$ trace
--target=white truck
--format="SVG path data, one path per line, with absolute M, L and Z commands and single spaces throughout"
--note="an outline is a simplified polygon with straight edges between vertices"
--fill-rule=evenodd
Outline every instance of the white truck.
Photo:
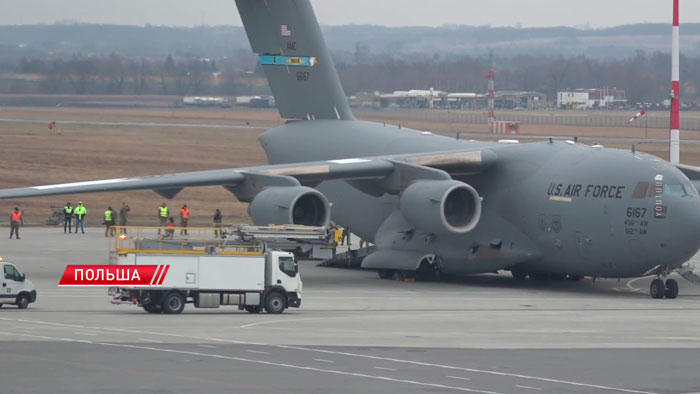
M 238 254 L 175 254 L 127 253 L 116 256 L 116 265 L 150 265 L 169 266 L 160 286 L 133 286 L 108 289 L 114 304 L 129 303 L 141 306 L 146 312 L 155 313 L 177 314 L 182 312 L 186 303 L 191 303 L 198 308 L 218 308 L 223 305 L 232 305 L 252 313 L 258 313 L 263 309 L 268 313 L 281 313 L 289 307 L 300 307 L 302 283 L 298 270 L 298 266 L 293 253 L 273 250 L 267 250 L 263 252 L 242 252 Z
M 300 307 L 302 284 L 295 256 L 326 258 L 331 256 L 335 249 L 334 231 L 327 227 L 288 225 L 254 226 L 248 225 L 234 225 L 220 228 L 171 228 L 128 226 L 114 226 L 119 235 L 115 237 L 110 249 L 109 265 L 170 265 L 162 282 L 155 286 L 145 286 L 111 287 L 109 293 L 114 304 L 130 303 L 140 306 L 149 313 L 163 313 L 174 314 L 182 312 L 186 303 L 191 303 L 198 308 L 217 308 L 223 305 L 232 305 L 252 313 L 258 313 L 263 309 L 269 313 L 281 313 L 289 307 Z
M 13 304 L 22 309 L 26 309 L 30 303 L 35 302 L 37 297 L 36 289 L 33 283 L 26 279 L 26 275 L 22 273 L 12 262 L 4 261 L 0 257 L 0 265 L 2 272 L 2 276 L 0 279 L 1 286 L 0 295 L 0 307 L 4 304 Z

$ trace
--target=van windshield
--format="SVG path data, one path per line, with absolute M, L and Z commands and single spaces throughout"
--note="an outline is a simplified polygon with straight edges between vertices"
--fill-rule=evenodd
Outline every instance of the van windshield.
M 279 257 L 279 269 L 287 275 L 291 277 L 295 277 L 298 271 L 298 267 L 294 257 Z

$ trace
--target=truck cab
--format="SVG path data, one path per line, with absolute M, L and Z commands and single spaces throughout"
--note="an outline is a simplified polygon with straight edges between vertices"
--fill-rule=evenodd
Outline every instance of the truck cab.
M 26 275 L 19 270 L 16 265 L 8 261 L 4 261 L 0 257 L 0 267 L 2 274 L 0 278 L 0 307 L 4 304 L 13 304 L 22 309 L 26 309 L 29 304 L 36 301 L 37 294 L 36 289 L 33 283 L 26 279 Z

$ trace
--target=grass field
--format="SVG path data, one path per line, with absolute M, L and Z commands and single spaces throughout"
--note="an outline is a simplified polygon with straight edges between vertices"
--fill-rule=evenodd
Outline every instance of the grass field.
M 135 108 L 0 107 L 0 118 L 36 120 L 40 123 L 0 122 L 0 189 L 57 183 L 258 165 L 266 163 L 266 158 L 256 138 L 267 128 L 284 123 L 275 110 Z M 117 210 L 123 201 L 132 207 L 130 224 L 157 224 L 157 207 L 165 200 L 152 191 L 133 192 L 74 195 L 0 201 L 0 213 L 8 216 L 14 206 L 22 207 L 27 223 L 42 224 L 50 214 L 50 206 L 83 200 L 88 209 L 88 225 L 101 224 L 104 210 L 110 205 Z M 226 222 L 246 222 L 246 204 L 239 203 L 232 194 L 220 186 L 184 189 L 175 199 L 166 201 L 174 215 L 185 202 L 192 211 L 191 225 L 208 225 L 216 207 L 222 210 Z M 358 117 L 367 120 L 391 123 L 448 135 L 458 132 L 483 132 L 486 125 L 445 123 L 397 118 L 397 111 L 358 111 Z M 611 136 L 627 136 L 641 129 L 532 125 L 522 125 L 523 133 L 546 135 Z M 78 125 L 62 123 L 66 121 L 127 122 L 150 123 L 178 123 L 209 125 L 243 125 L 258 126 L 262 129 L 185 127 L 122 125 Z M 681 153 L 683 162 L 700 166 L 700 146 L 684 146 Z M 667 158 L 667 147 L 661 144 L 649 145 L 641 144 L 636 149 Z M 56 121 L 61 134 L 50 134 L 47 126 L 50 121 Z M 655 129 L 649 132 L 650 137 L 663 138 L 668 134 L 663 130 Z M 700 132 L 688 132 L 682 138 L 700 138 Z M 605 144 L 609 146 L 629 148 L 628 144 Z

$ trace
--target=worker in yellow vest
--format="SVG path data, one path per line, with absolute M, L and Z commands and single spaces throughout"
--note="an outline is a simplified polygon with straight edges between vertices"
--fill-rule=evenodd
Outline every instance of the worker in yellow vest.
M 159 219 L 160 227 L 158 231 L 159 236 L 161 233 L 161 228 L 165 227 L 168 221 L 169 216 L 170 217 L 169 213 L 169 209 L 166 204 L 164 201 L 160 207 L 159 206 L 158 215 Z
M 87 211 L 86 207 L 83 205 L 82 201 L 79 201 L 78 206 L 74 208 L 73 213 L 76 220 L 75 226 L 76 232 L 77 235 L 79 227 L 81 229 L 81 233 L 84 234 L 84 222 Z
M 116 214 L 110 205 L 104 213 L 105 235 L 105 237 L 111 236 L 115 236 L 115 230 L 113 227 L 115 223 L 116 218 Z
M 72 229 L 73 211 L 74 209 L 69 201 L 67 203 L 64 207 L 64 233 L 69 232 L 67 233 L 72 233 Z

